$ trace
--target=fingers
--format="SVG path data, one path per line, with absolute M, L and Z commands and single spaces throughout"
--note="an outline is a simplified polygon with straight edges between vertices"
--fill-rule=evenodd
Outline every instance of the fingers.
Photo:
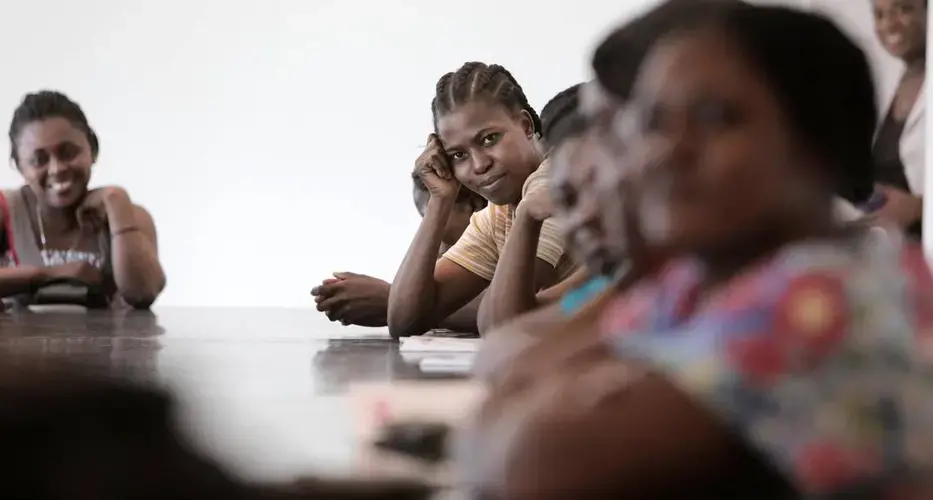
M 326 280 L 323 284 L 313 288 L 311 294 L 317 297 L 327 298 L 333 296 L 343 288 L 343 283 L 339 280 Z
M 417 166 L 416 171 L 419 176 L 434 174 L 445 180 L 450 180 L 452 175 L 448 166 L 446 153 L 437 135 L 432 133 L 428 136 L 427 143 L 425 150 L 416 162 Z
M 88 208 L 83 208 L 78 210 L 77 215 L 78 224 L 81 229 L 88 229 L 96 231 L 104 228 L 105 224 L 106 218 L 100 214 L 97 210 Z
M 339 322 L 344 325 L 352 324 L 354 319 L 349 316 L 350 308 L 349 303 L 345 302 L 341 303 L 337 303 L 328 309 L 323 311 L 330 321 Z
M 329 314 L 335 311 L 346 302 L 345 298 L 339 296 L 326 298 L 317 303 L 316 307 L 318 311 L 327 313 Z
M 435 175 L 444 180 L 450 180 L 452 177 L 450 170 L 447 165 L 447 159 L 440 153 L 435 152 L 419 160 L 417 171 L 419 176 L 423 177 L 427 175 Z
M 449 180 L 453 177 L 447 165 L 447 159 L 439 154 L 437 154 L 432 157 L 432 160 L 430 164 L 435 174 L 442 179 Z
M 346 280 L 355 277 L 359 277 L 360 275 L 350 272 L 335 272 L 331 274 L 337 279 L 332 281 Z

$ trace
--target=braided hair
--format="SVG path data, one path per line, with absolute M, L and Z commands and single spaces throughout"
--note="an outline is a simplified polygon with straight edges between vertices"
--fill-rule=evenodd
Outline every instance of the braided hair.
M 541 115 L 542 129 L 542 137 L 547 147 L 551 148 L 555 147 L 568 138 L 582 131 L 585 125 L 583 120 L 578 111 L 579 99 L 579 93 L 582 83 L 578 83 L 556 94 L 542 109 Z
M 9 138 L 11 146 L 11 159 L 18 164 L 19 160 L 17 152 L 16 144 L 23 129 L 32 122 L 45 120 L 51 118 L 63 118 L 85 134 L 91 149 L 92 157 L 96 159 L 99 151 L 99 139 L 90 125 L 86 116 L 79 105 L 64 94 L 57 91 L 44 90 L 34 93 L 26 94 L 14 112 L 9 129 Z
M 436 93 L 431 105 L 435 134 L 437 130 L 437 122 L 439 117 L 456 109 L 457 107 L 481 98 L 491 100 L 513 111 L 525 111 L 530 115 L 535 133 L 540 134 L 542 130 L 541 120 L 535 110 L 530 105 L 522 88 L 510 72 L 502 66 L 495 64 L 489 65 L 479 62 L 466 62 L 457 71 L 447 73 L 440 78 L 436 85 Z

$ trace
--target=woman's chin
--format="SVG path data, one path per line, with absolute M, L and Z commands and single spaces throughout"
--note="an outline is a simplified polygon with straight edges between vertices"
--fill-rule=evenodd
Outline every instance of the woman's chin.
M 58 209 L 63 209 L 72 208 L 79 204 L 82 200 L 84 198 L 85 190 L 76 190 L 74 192 L 62 193 L 46 193 L 45 199 L 47 207 Z

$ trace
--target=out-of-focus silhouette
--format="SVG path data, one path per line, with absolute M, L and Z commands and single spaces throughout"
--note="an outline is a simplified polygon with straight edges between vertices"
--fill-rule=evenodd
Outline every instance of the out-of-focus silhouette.
M 14 458 L 0 473 L 2 497 L 33 500 L 82 499 L 153 499 L 421 499 L 430 496 L 430 489 L 422 484 L 371 482 L 311 478 L 288 484 L 264 485 L 247 483 L 222 470 L 214 461 L 194 448 L 179 430 L 174 416 L 175 402 L 169 391 L 156 386 L 134 383 L 70 366 L 63 360 L 58 364 L 17 363 L 15 358 L 0 362 L 0 438 L 5 454 Z

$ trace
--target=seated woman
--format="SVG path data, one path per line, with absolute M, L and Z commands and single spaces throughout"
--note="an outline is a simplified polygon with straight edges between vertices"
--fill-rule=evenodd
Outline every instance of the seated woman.
M 577 85 L 558 94 L 542 109 L 543 143 L 548 145 L 548 159 L 551 165 L 550 191 L 548 197 L 554 208 L 554 218 L 558 222 L 568 249 L 574 260 L 582 265 L 579 273 L 585 280 L 576 287 L 568 290 L 559 300 L 496 327 L 486 335 L 487 339 L 474 367 L 474 374 L 483 377 L 492 376 L 495 371 L 506 368 L 510 359 L 520 351 L 561 326 L 613 283 L 623 258 L 624 249 L 611 249 L 605 240 L 595 190 L 595 163 L 601 160 L 594 153 L 595 136 L 587 132 L 585 122 L 578 108 L 578 94 L 590 88 L 591 84 Z
M 534 316 L 545 318 L 558 309 L 565 311 L 572 310 L 610 283 L 606 273 L 611 273 L 615 264 L 606 261 L 602 253 L 606 248 L 594 244 L 591 224 L 594 220 L 586 204 L 577 202 L 587 198 L 586 190 L 590 184 L 593 158 L 587 156 L 585 149 L 580 146 L 580 137 L 585 127 L 584 120 L 578 111 L 579 95 L 582 84 L 576 84 L 555 95 L 544 107 L 541 114 L 542 132 L 539 142 L 550 167 L 549 189 L 540 189 L 530 193 L 524 203 L 528 205 L 539 205 L 559 222 L 565 242 L 576 262 L 584 265 L 576 277 L 587 279 L 583 284 L 570 290 L 557 302 L 522 317 Z M 519 267 L 518 262 L 528 258 L 521 253 L 531 253 L 536 243 L 533 239 L 526 238 L 524 251 L 516 251 L 520 246 L 518 237 L 513 237 L 505 248 L 512 249 L 512 253 L 503 252 L 500 262 L 513 269 Z
M 606 154 L 616 151 L 616 168 L 597 168 L 604 200 L 607 239 L 626 246 L 632 267 L 644 278 L 618 289 L 614 301 L 585 336 L 573 330 L 526 351 L 496 384 L 459 442 L 458 455 L 462 476 L 479 496 L 504 499 L 609 498 L 931 498 L 933 453 L 933 366 L 929 356 L 933 342 L 933 278 L 918 247 L 892 239 L 872 237 L 866 227 L 840 224 L 832 208 L 836 191 L 858 204 L 873 192 L 871 144 L 877 113 L 870 69 L 865 54 L 832 23 L 822 17 L 783 7 L 733 4 L 690 18 L 660 40 L 642 66 L 626 120 L 611 110 L 592 126 L 601 129 Z M 589 340 L 551 350 L 548 344 L 569 336 Z
M 0 235 L 0 298 L 22 304 L 38 300 L 49 302 L 70 302 L 91 307 L 130 306 L 136 308 L 147 308 L 154 302 L 165 285 L 165 276 L 158 258 L 156 229 L 151 215 L 142 207 L 133 203 L 125 189 L 116 186 L 88 189 L 92 168 L 98 157 L 99 141 L 80 107 L 63 94 L 49 90 L 26 95 L 14 113 L 9 133 L 12 160 L 26 181 L 24 187 L 0 193 L 0 209 L 3 225 Z M 80 286 L 69 289 L 58 288 L 58 294 L 35 294 L 46 285 L 64 282 Z
M 586 271 L 588 280 L 563 295 L 560 301 L 521 316 L 494 329 L 489 333 L 475 364 L 474 374 L 491 381 L 503 370 L 509 370 L 512 359 L 553 332 L 566 332 L 571 325 L 591 323 L 607 303 L 612 291 L 606 289 L 620 281 L 629 280 L 625 245 L 614 245 L 606 238 L 595 181 L 596 166 L 611 158 L 601 145 L 600 131 L 588 125 L 607 109 L 620 108 L 628 98 L 635 80 L 637 67 L 655 40 L 697 9 L 718 5 L 727 0 L 671 0 L 660 5 L 616 31 L 596 55 L 593 65 L 599 74 L 611 73 L 616 95 L 611 94 L 595 81 L 573 87 L 554 97 L 542 110 L 542 122 L 546 117 L 551 126 L 544 128 L 552 166 L 550 188 L 556 219 L 561 227 L 570 252 Z M 559 344 L 549 343 L 556 349 L 560 349 Z M 612 58 L 604 57 L 611 52 Z
M 622 107 L 629 97 L 635 79 L 638 63 L 644 58 L 651 43 L 685 17 L 703 9 L 733 0 L 700 0 L 694 1 L 672 0 L 662 4 L 619 30 L 603 45 L 594 62 L 597 72 L 612 75 L 616 96 L 609 93 L 597 82 L 590 82 L 575 89 L 572 110 L 553 110 L 547 114 L 548 107 L 562 105 L 556 96 L 542 111 L 542 120 L 551 115 L 556 123 L 550 156 L 552 167 L 550 184 L 556 217 L 563 231 L 570 251 L 589 273 L 589 280 L 564 295 L 559 302 L 519 317 L 492 330 L 477 360 L 475 374 L 491 380 L 503 369 L 509 369 L 511 360 L 522 351 L 553 332 L 567 332 L 569 325 L 590 324 L 608 302 L 607 288 L 633 279 L 625 256 L 627 251 L 624 245 L 613 245 L 607 240 L 599 213 L 600 200 L 595 191 L 595 168 L 598 163 L 607 159 L 608 155 L 599 144 L 599 131 L 588 127 L 588 123 L 598 119 L 602 110 Z M 866 221 L 863 211 L 841 196 L 837 196 L 833 203 L 833 212 L 838 221 L 849 224 L 861 224 Z M 606 60 L 605 53 L 624 60 L 626 64 L 618 64 L 615 58 Z
M 477 320 L 481 332 L 506 317 L 520 313 L 538 304 L 551 301 L 560 295 L 559 289 L 547 291 L 574 273 L 576 266 L 565 252 L 562 239 L 554 224 L 537 214 L 517 209 L 524 195 L 546 185 L 547 169 L 538 169 L 544 159 L 535 142 L 541 126 L 538 116 L 528 103 L 521 87 L 505 67 L 468 62 L 458 70 L 444 75 L 438 82 L 432 106 L 436 133 L 429 135 L 427 148 L 416 162 L 416 171 L 432 195 L 422 223 L 396 276 L 390 292 L 388 314 L 389 329 L 393 336 L 419 335 L 474 299 L 488 287 L 497 273 L 508 272 L 511 278 L 488 292 Z M 487 208 L 473 216 L 471 223 L 460 239 L 440 260 L 436 259 L 445 226 L 457 195 L 462 188 L 478 193 L 491 203 Z M 539 235 L 536 257 L 516 270 L 497 265 L 508 237 L 516 232 Z
M 334 278 L 325 280 L 311 291 L 317 305 L 317 309 L 325 313 L 329 319 L 347 325 L 374 327 L 386 326 L 387 321 L 386 317 L 390 287 L 388 282 L 369 276 L 346 272 L 334 273 Z M 445 228 L 437 258 L 441 258 L 444 252 L 456 243 L 467 227 L 473 214 L 485 208 L 487 201 L 479 195 L 467 190 L 462 190 L 458 195 Z M 476 318 L 480 297 L 446 318 L 435 326 L 460 332 L 477 333 Z M 425 216 L 430 196 L 427 188 L 418 176 L 412 173 L 414 205 L 421 216 Z
M 918 240 L 922 237 L 922 226 L 925 161 L 925 101 L 924 90 L 926 59 L 927 19 L 927 0 L 871 0 L 874 11 L 876 36 L 887 53 L 905 62 L 904 72 L 892 96 L 876 133 L 873 151 L 875 164 L 875 177 L 878 184 L 878 199 L 881 204 L 876 213 L 882 219 L 896 225 Z

